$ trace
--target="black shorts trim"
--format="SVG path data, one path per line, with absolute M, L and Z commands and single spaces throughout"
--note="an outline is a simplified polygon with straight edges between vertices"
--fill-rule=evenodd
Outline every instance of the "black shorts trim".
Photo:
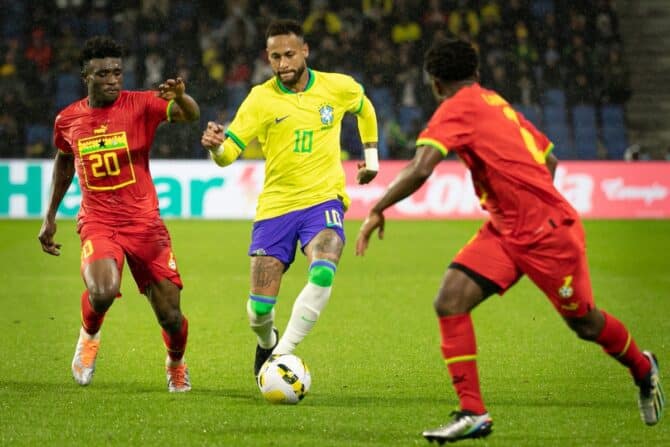
M 462 271 L 464 273 L 478 285 L 479 285 L 483 292 L 485 298 L 486 298 L 495 293 L 500 293 L 502 290 L 502 288 L 494 282 L 460 263 L 453 262 L 448 266 L 451 268 Z

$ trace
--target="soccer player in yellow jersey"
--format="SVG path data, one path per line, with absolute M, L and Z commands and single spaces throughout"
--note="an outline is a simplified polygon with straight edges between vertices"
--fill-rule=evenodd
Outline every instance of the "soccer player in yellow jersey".
M 342 117 L 348 112 L 356 115 L 365 153 L 365 162 L 360 163 L 356 181 L 364 185 L 376 177 L 378 169 L 377 142 L 378 137 L 375 110 L 360 85 L 349 76 L 308 69 L 306 62 L 309 52 L 300 24 L 291 20 L 277 20 L 269 25 L 266 35 L 268 59 L 276 76 L 253 88 L 238 110 L 227 130 L 220 124 L 209 122 L 201 141 L 218 165 L 225 166 L 233 162 L 255 137 L 259 140 L 265 159 L 265 183 L 259 197 L 249 252 L 251 259 L 251 287 L 247 308 L 250 325 L 258 340 L 254 368 L 255 375 L 270 354 L 290 354 L 311 330 L 328 300 L 345 239 L 343 228 L 343 214 L 350 202 L 345 190 L 345 179 L 340 157 L 340 133 Z M 274 310 L 283 274 L 294 261 L 298 240 L 309 263 L 308 282 L 296 299 L 286 330 L 280 339 L 274 323 Z

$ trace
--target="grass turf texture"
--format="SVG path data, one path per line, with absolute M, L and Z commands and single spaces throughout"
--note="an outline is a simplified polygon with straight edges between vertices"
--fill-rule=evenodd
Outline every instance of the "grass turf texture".
M 374 240 L 365 258 L 353 257 L 353 243 L 360 222 L 347 222 L 349 242 L 336 276 L 332 299 L 312 334 L 297 348 L 312 371 L 312 392 L 298 406 L 272 406 L 264 401 L 251 377 L 255 340 L 247 325 L 245 309 L 249 276 L 246 252 L 250 231 L 250 222 L 167 221 L 184 282 L 182 307 L 191 324 L 187 355 L 194 391 L 179 396 L 167 393 L 163 365 L 165 352 L 158 326 L 148 303 L 137 291 L 128 270 L 124 270 L 122 297 L 111 309 L 104 324 L 94 383 L 83 389 L 71 377 L 70 366 L 79 326 L 79 298 L 84 286 L 79 275 L 79 241 L 71 221 L 60 221 L 56 240 L 64 244 L 60 259 L 43 254 L 36 239 L 39 221 L 0 221 L 0 269 L 2 280 L 0 327 L 0 445 L 178 445 L 285 446 L 426 445 L 419 432 L 444 423 L 457 402 L 440 355 L 438 329 L 431 305 L 446 264 L 477 229 L 478 222 L 387 222 L 386 241 Z M 670 417 L 654 427 L 645 427 L 638 415 L 635 388 L 627 372 L 595 345 L 577 340 L 534 286 L 524 279 L 503 298 L 493 297 L 474 312 L 479 348 L 479 363 L 484 397 L 494 421 L 494 434 L 485 441 L 462 441 L 462 445 L 525 446 L 669 445 Z M 669 221 L 592 221 L 586 223 L 592 279 L 598 305 L 624 320 L 642 348 L 652 349 L 658 356 L 667 391 L 670 387 L 670 326 Z M 283 331 L 293 300 L 306 280 L 306 262 L 300 256 L 285 278 L 277 305 L 278 324 Z

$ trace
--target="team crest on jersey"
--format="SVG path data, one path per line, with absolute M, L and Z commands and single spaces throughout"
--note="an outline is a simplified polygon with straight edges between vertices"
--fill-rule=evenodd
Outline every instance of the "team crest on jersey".
M 319 111 L 320 117 L 322 124 L 328 126 L 333 124 L 334 118 L 334 110 L 332 106 L 328 104 L 320 106 Z
M 559 288 L 558 292 L 561 298 L 567 299 L 573 296 L 574 290 L 571 286 L 572 278 L 573 280 L 572 276 L 566 276 L 564 279 L 564 284 Z

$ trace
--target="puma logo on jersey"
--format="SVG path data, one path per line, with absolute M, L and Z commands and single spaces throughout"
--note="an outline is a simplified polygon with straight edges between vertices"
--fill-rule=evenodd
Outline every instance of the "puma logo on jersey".
M 279 117 L 275 118 L 275 124 L 278 124 L 284 120 L 289 117 L 289 115 L 285 115 L 287 116 Z

